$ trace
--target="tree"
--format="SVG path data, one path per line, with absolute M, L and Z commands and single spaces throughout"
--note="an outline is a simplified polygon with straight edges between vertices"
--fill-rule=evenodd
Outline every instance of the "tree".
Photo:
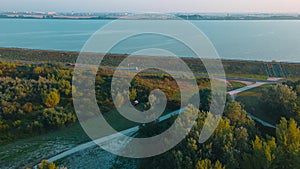
M 55 107 L 60 101 L 60 96 L 57 90 L 56 89 L 52 90 L 49 94 L 45 94 L 43 98 L 44 102 L 45 105 L 50 108 L 51 107 Z
M 282 118 L 280 124 L 277 125 L 276 130 L 276 137 L 277 145 L 274 138 L 267 137 L 267 142 L 257 136 L 252 143 L 252 151 L 248 154 L 249 153 L 244 154 L 242 168 L 248 169 L 257 168 L 287 169 L 294 168 L 300 168 L 299 158 L 300 156 L 300 130 L 296 122 L 292 118 L 289 122 L 284 118 Z
M 207 111 L 209 111 L 211 102 L 211 90 L 209 89 L 201 89 L 203 90 L 199 90 L 200 100 L 200 110 Z
M 282 118 L 280 123 L 281 124 L 277 125 L 276 131 L 276 135 L 278 143 L 278 147 L 276 157 L 272 165 L 272 168 L 278 169 L 280 169 L 300 168 L 300 162 L 299 164 L 300 154 L 300 129 L 295 121 L 296 120 L 291 119 L 288 121 L 284 118 Z
M 134 101 L 135 100 L 137 96 L 137 92 L 136 89 L 132 89 L 130 93 L 129 92 L 130 97 L 130 101 Z
M 25 103 L 22 108 L 24 112 L 28 113 L 32 112 L 33 108 L 33 104 L 28 102 L 29 103 Z
M 43 126 L 44 124 L 47 128 L 54 129 L 63 127 L 73 123 L 76 121 L 76 117 L 74 114 L 66 112 L 67 110 L 64 109 L 60 107 L 55 107 L 57 108 L 49 108 L 45 109 L 42 111 L 42 115 L 41 119 L 43 120 Z
M 299 96 L 300 93 L 300 85 L 297 85 L 296 87 L 296 91 Z
M 241 167 L 247 169 L 260 168 L 267 169 L 265 168 L 270 168 L 272 163 L 276 156 L 275 154 L 276 150 L 276 147 L 275 138 L 271 138 L 268 142 L 266 142 L 258 137 L 257 135 L 254 141 L 252 141 L 252 152 L 249 154 L 244 154 L 243 161 L 244 161 Z
M 33 69 L 33 73 L 36 75 L 40 75 L 44 72 L 44 68 L 42 67 L 36 67 Z
M 235 144 L 236 148 L 241 151 L 246 151 L 248 148 L 249 135 L 247 129 L 243 127 L 238 127 L 240 128 L 235 128 L 234 132 Z
M 213 136 L 214 140 L 212 141 L 214 142 L 212 146 L 212 153 L 215 158 L 218 159 L 224 164 L 230 168 L 236 168 L 237 162 L 235 158 L 234 160 L 234 153 L 233 155 L 234 146 L 233 148 L 234 142 L 234 127 L 230 125 L 230 120 L 229 120 L 226 118 L 220 120 L 218 127 L 217 127 Z
M 273 113 L 272 115 L 273 117 L 275 112 L 277 117 L 285 116 L 283 117 L 289 117 L 287 118 L 293 117 L 294 114 L 293 109 L 295 110 L 297 105 L 296 106 L 295 102 L 297 98 L 297 95 L 295 91 L 293 91 L 293 88 L 286 85 L 275 85 L 263 93 L 262 102 L 262 108 L 267 112 Z
M 227 104 L 224 111 L 224 115 L 229 118 L 230 122 L 234 125 L 238 127 L 248 125 L 254 125 L 254 123 L 252 119 L 248 116 L 247 116 L 246 112 L 242 107 L 240 103 L 236 102 L 231 102 Z
M 52 162 L 49 163 L 47 160 L 43 160 L 42 159 L 41 164 L 38 165 L 38 168 L 41 169 L 58 169 L 58 167 L 56 167 L 56 165 Z
M 68 95 L 70 94 L 72 90 L 72 86 L 70 82 L 66 80 L 63 79 L 58 82 L 58 87 L 61 93 L 62 93 L 67 96 Z
M 215 161 L 217 162 L 213 164 L 209 159 L 203 159 L 205 160 L 198 161 L 196 167 L 196 169 L 225 169 L 219 161 Z
M 294 119 L 292 119 L 288 122 L 285 118 L 282 118 L 280 123 L 281 124 L 277 125 L 276 132 L 276 134 L 278 142 L 278 145 L 282 147 L 284 150 L 294 152 L 296 153 L 300 151 L 300 129 Z

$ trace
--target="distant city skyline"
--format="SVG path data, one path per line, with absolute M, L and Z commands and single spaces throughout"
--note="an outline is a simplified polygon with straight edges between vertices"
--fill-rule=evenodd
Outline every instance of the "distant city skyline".
M 300 13 L 300 0 L 227 0 L 150 0 L 109 0 L 111 1 L 103 0 L 54 0 L 1 0 L 0 11 L 38 11 L 73 12 L 71 11 L 78 12 L 181 12 L 226 13 Z

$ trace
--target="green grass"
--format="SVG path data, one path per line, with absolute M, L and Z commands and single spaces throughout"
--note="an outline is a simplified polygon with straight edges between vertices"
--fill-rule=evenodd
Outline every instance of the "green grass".
M 138 125 L 140 124 L 129 120 L 124 117 L 116 110 L 112 110 L 111 112 L 107 113 L 104 114 L 104 117 L 106 120 L 115 130 L 120 131 L 133 127 Z M 165 110 L 162 114 L 161 116 L 165 115 L 171 112 L 173 112 L 169 110 Z M 142 109 L 141 106 L 137 106 L 137 109 L 140 110 Z
M 232 85 L 230 86 L 228 86 L 228 91 L 234 90 L 240 88 L 247 86 L 246 85 L 246 84 L 239 82 L 230 81 L 228 82 Z
M 272 86 L 270 85 L 263 85 L 263 86 L 246 91 L 241 93 L 236 97 L 236 101 L 237 101 L 243 104 L 246 111 L 261 119 L 274 125 L 278 123 L 279 120 L 278 117 L 274 116 L 269 116 L 271 115 L 267 113 L 269 112 L 264 112 L 259 105 L 261 105 L 260 101 L 260 97 L 262 97 L 262 95 L 263 91 Z
M 268 76 L 267 75 L 263 75 L 249 74 L 238 74 L 230 73 L 226 73 L 226 76 L 230 77 L 239 78 L 250 78 L 255 79 L 264 80 L 268 79 Z

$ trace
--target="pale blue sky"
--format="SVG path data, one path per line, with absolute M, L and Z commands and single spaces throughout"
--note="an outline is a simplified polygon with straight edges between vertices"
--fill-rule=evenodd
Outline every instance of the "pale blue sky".
M 82 12 L 273 12 L 296 13 L 300 13 L 300 0 L 1 0 L 0 11 L 52 11 L 67 12 L 71 11 Z

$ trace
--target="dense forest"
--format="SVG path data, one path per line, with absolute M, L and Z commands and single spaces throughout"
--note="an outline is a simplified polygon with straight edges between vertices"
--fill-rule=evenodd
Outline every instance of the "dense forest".
M 296 121 L 292 118 L 288 120 L 282 117 L 274 132 L 267 132 L 256 126 L 254 121 L 249 117 L 243 109 L 240 103 L 231 101 L 227 103 L 224 115 L 216 130 L 209 140 L 202 144 L 198 142 L 199 135 L 204 124 L 204 120 L 208 113 L 204 111 L 199 111 L 199 117 L 193 128 L 189 134 L 181 143 L 171 150 L 159 156 L 147 159 L 143 159 L 140 165 L 140 168 L 162 168 L 213 169 L 222 169 L 226 168 L 233 169 L 238 169 L 242 168 L 247 169 L 259 168 L 268 169 L 266 168 L 273 169 L 291 168 L 296 169 L 300 167 L 300 129 Z M 152 125 L 151 128 L 154 133 L 159 133 L 162 128 L 160 124 Z M 145 135 L 149 134 L 149 129 L 145 134 Z

